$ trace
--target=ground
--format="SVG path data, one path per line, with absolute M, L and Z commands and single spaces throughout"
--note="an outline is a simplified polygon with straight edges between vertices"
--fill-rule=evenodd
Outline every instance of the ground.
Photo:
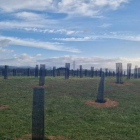
M 118 106 L 109 108 L 95 108 L 84 103 L 88 100 L 95 100 L 97 95 L 97 91 L 99 80 L 99 78 L 70 78 L 69 80 L 65 80 L 64 77 L 46 77 L 45 96 L 45 135 L 54 136 L 62 136 L 70 140 L 139 140 L 140 138 L 140 79 L 123 80 L 125 81 L 123 82 L 132 83 L 127 85 L 121 86 L 114 85 L 110 83 L 115 82 L 115 77 L 111 77 L 105 78 L 105 98 L 118 102 Z M 0 105 L 8 105 L 8 107 L 0 110 L 0 140 L 12 140 L 18 138 L 22 138 L 24 135 L 31 134 L 32 102 L 33 91 L 33 87 L 37 85 L 39 79 L 34 77 L 11 77 L 10 76 L 8 80 L 4 80 L 3 77 L 0 77 Z

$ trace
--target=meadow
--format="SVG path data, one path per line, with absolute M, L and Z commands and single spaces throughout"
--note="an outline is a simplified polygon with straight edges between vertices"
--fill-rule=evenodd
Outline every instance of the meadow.
M 130 85 L 119 86 L 110 84 L 117 79 L 114 77 L 109 77 L 105 78 L 105 98 L 113 100 L 119 103 L 118 107 L 104 108 L 95 108 L 95 107 L 86 105 L 84 101 L 91 100 L 95 100 L 97 96 L 98 85 L 100 78 L 98 77 L 91 78 L 87 77 L 81 78 L 74 77 L 70 77 L 70 79 L 66 80 L 62 77 L 46 77 L 45 82 L 45 135 L 58 136 L 63 136 L 69 140 L 140 140 L 140 79 L 136 79 L 126 80 L 126 77 L 124 81 L 125 82 L 133 83 Z M 24 135 L 31 134 L 32 118 L 32 109 L 33 87 L 38 84 L 39 78 L 31 77 L 23 77 L 18 76 L 16 77 L 9 77 L 9 79 L 5 80 L 0 76 L 0 105 L 9 105 L 9 107 L 4 109 L 0 109 L 0 140 L 13 140 L 24 137 Z

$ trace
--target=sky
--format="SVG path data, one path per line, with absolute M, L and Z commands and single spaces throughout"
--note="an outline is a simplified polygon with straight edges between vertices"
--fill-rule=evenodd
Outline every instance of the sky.
M 76 68 L 79 68 L 79 64 L 83 66 L 83 68 L 90 69 L 91 67 L 100 68 L 115 68 L 115 63 L 123 63 L 123 68 L 126 68 L 128 62 L 133 64 L 131 66 L 140 65 L 140 9 L 139 11 L 140 4 L 140 0 L 23 0 L 0 0 L 0 65 L 19 66 L 34 66 L 37 64 L 46 64 L 47 67 L 64 67 L 66 63 L 71 63 L 71 68 L 73 68 L 73 61 L 76 61 Z

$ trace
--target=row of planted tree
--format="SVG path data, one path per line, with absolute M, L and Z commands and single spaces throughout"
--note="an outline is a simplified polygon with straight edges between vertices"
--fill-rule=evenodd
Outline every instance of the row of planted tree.
M 45 138 L 45 122 L 44 124 L 45 120 L 45 113 L 44 109 L 45 103 L 45 87 L 44 89 L 45 82 L 45 65 L 41 65 L 40 68 L 40 74 L 39 83 L 39 87 L 35 87 L 33 90 L 33 100 L 32 117 L 32 140 L 44 140 Z M 101 71 L 101 75 L 100 75 L 101 77 L 98 89 L 98 92 L 96 100 L 97 103 L 103 103 L 105 102 L 104 97 L 104 85 L 105 75 L 103 71 Z M 65 71 L 65 77 L 67 80 L 69 73 L 69 69 L 66 68 Z M 81 65 L 80 67 L 80 72 L 81 70 Z
M 4 76 L 4 79 L 7 79 L 9 75 L 10 76 L 33 76 L 37 77 L 40 76 L 42 67 L 44 72 L 43 71 L 44 76 L 54 76 L 52 77 L 59 76 L 65 76 L 65 79 L 69 79 L 70 76 L 76 77 L 75 76 L 82 78 L 85 77 L 89 77 L 100 76 L 100 78 L 103 71 L 105 75 L 106 76 L 116 76 L 117 78 L 117 83 L 122 83 L 122 77 L 128 76 L 126 77 L 129 79 L 130 79 L 132 75 L 135 78 L 140 78 L 140 68 L 139 68 L 136 66 L 134 70 L 134 73 L 132 73 L 131 66 L 132 68 L 132 64 L 127 64 L 127 71 L 128 72 L 124 71 L 123 72 L 122 63 L 116 63 L 116 71 L 112 71 L 106 68 L 107 69 L 103 69 L 101 68 L 98 70 L 93 67 L 91 67 L 91 70 L 83 69 L 81 64 L 79 68 L 80 69 L 74 70 L 70 70 L 70 63 L 66 63 L 64 68 L 58 68 L 54 67 L 52 68 L 54 69 L 50 70 L 45 69 L 45 65 L 43 64 L 40 65 L 40 70 L 38 65 L 33 69 L 34 68 L 30 68 L 22 69 L 24 68 L 12 69 L 8 67 L 10 66 L 5 65 L 5 67 L 0 70 L 1 76 Z
M 99 70 L 94 70 L 94 67 L 91 67 L 91 70 L 84 69 L 83 71 L 82 66 L 80 66 L 80 69 L 75 70 L 71 70 L 67 67 L 63 68 L 59 68 L 53 67 L 53 69 L 51 70 L 45 69 L 45 76 L 64 76 L 66 74 L 69 76 L 80 76 L 82 78 L 83 76 L 87 76 L 91 77 L 96 76 L 101 76 L 102 70 L 103 72 L 102 68 Z M 5 72 L 8 73 L 9 76 L 33 76 L 38 77 L 40 73 L 40 68 L 39 70 L 38 66 L 37 64 L 35 69 L 31 68 L 28 68 L 24 69 L 26 68 L 22 69 L 24 68 L 13 69 L 9 68 L 6 64 L 5 68 L 0 69 L 0 75 L 3 76 L 4 76 Z M 107 69 L 105 69 L 106 73 L 106 76 L 115 76 L 115 72 L 113 71 L 111 71 Z
M 45 122 L 44 124 L 45 118 L 45 113 L 44 109 L 45 103 L 45 88 L 43 87 L 45 84 L 45 65 L 41 65 L 40 70 L 39 87 L 35 87 L 33 90 L 33 102 L 32 119 L 32 140 L 44 140 L 45 136 L 44 131 L 45 133 Z M 104 86 L 105 76 L 105 72 L 101 71 L 100 72 L 100 81 L 99 83 L 97 97 L 95 101 L 98 104 L 102 104 L 106 102 L 105 98 L 104 97 Z M 121 75 L 120 71 L 120 67 L 118 67 L 118 74 L 116 74 L 117 78 L 117 80 L 119 79 L 120 81 L 116 81 L 122 83 Z M 68 79 L 69 75 L 69 70 L 67 67 L 65 70 L 65 78 Z M 80 76 L 82 79 L 82 66 L 80 66 Z M 92 75 L 93 77 L 93 67 L 91 70 Z
M 44 88 L 45 82 L 46 72 L 45 65 L 43 64 L 41 64 L 39 70 L 38 64 L 34 70 L 34 76 L 37 77 L 39 76 L 39 86 L 35 87 L 33 90 L 33 100 L 32 119 L 32 140 L 44 140 L 44 131 L 45 127 L 44 123 L 45 115 L 44 107 L 45 101 L 45 86 Z M 106 101 L 104 98 L 104 85 L 105 77 L 108 76 L 116 76 L 116 83 L 118 84 L 122 84 L 123 82 L 123 77 L 126 76 L 126 75 L 123 74 L 122 63 L 117 63 L 116 66 L 116 72 L 112 72 L 107 70 L 106 68 L 104 72 L 101 68 L 98 72 L 98 70 L 94 70 L 94 67 L 91 67 L 91 70 L 83 70 L 81 64 L 79 70 L 70 70 L 69 63 L 66 63 L 65 68 L 57 69 L 54 67 L 53 66 L 53 70 L 49 71 L 53 74 L 49 76 L 56 76 L 56 72 L 59 71 L 59 75 L 57 76 L 61 76 L 61 75 L 65 76 L 65 79 L 69 79 L 69 76 L 80 76 L 81 79 L 84 76 L 91 76 L 89 77 L 99 76 L 101 77 L 100 80 L 99 84 L 98 89 L 97 97 L 95 101 L 100 104 L 105 103 Z M 134 71 L 134 74 L 131 74 L 131 64 L 128 64 L 127 67 L 127 77 L 129 79 L 132 77 L 130 76 L 138 77 L 138 68 L 136 67 Z M 9 70 L 8 71 L 8 66 L 5 66 L 3 73 L 4 79 L 7 79 Z M 13 76 L 17 76 L 17 70 L 15 69 L 13 69 Z M 26 69 L 28 74 L 27 76 L 31 76 L 30 73 L 30 69 Z

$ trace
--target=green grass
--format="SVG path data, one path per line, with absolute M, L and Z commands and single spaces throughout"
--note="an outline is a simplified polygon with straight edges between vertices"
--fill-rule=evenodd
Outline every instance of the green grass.
M 49 85 L 45 89 L 45 134 L 57 136 L 58 135 L 62 135 L 66 137 L 70 140 L 140 140 L 140 79 L 134 79 L 125 82 L 132 82 L 134 85 L 120 86 L 114 86 L 110 85 L 111 82 L 115 82 L 115 78 L 110 77 L 105 79 L 105 97 L 115 101 L 119 102 L 119 106 L 114 108 L 96 108 L 89 106 L 85 105 L 85 100 L 96 99 L 99 80 L 99 78 L 70 78 L 69 80 L 65 80 L 64 77 L 46 77 L 46 85 Z M 38 78 L 30 77 L 11 77 L 10 76 L 8 80 L 4 80 L 3 77 L 0 77 L 0 104 L 6 104 L 10 106 L 9 108 L 0 111 L 0 140 L 13 140 L 14 137 L 20 138 L 27 134 L 31 134 L 32 112 L 32 107 L 33 85 L 38 85 Z

